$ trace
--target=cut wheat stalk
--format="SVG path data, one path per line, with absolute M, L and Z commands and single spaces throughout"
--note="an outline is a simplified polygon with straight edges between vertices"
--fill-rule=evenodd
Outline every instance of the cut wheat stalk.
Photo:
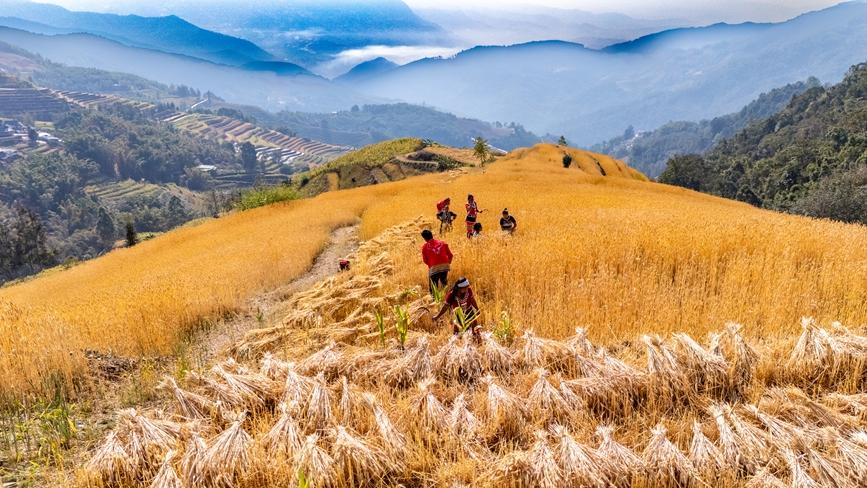
M 532 486 L 536 486 L 542 488 L 558 488 L 565 485 L 565 480 L 559 464 L 548 442 L 548 436 L 547 432 L 539 430 L 534 433 L 535 440 L 528 453 L 528 464 L 529 470 L 528 477 L 532 482 Z
M 320 435 L 316 434 L 312 434 L 307 436 L 301 449 L 297 452 L 294 460 L 294 464 L 296 469 L 293 485 L 299 485 L 299 479 L 303 478 L 311 488 L 315 488 L 333 486 L 337 478 L 338 474 L 334 460 L 319 444 Z
M 167 451 L 174 447 L 178 439 L 174 432 L 180 429 L 168 429 L 156 422 L 140 414 L 134 409 L 126 409 L 119 411 L 118 433 L 121 439 L 125 439 L 125 450 L 129 455 L 134 465 L 140 469 L 147 469 L 154 464 L 160 461 Z
M 491 373 L 501 376 L 506 376 L 510 374 L 515 367 L 515 361 L 514 356 L 511 350 L 499 344 L 490 332 L 482 333 L 483 339 L 481 353 L 483 360 L 485 370 Z
M 743 337 L 741 332 L 743 327 L 739 324 L 731 322 L 726 325 L 726 332 L 728 337 L 731 342 L 732 352 L 732 357 L 729 363 L 729 379 L 732 390 L 738 397 L 743 396 L 745 390 L 751 383 L 759 360 L 759 356 Z
M 562 471 L 565 484 L 590 488 L 602 488 L 613 485 L 617 477 L 617 468 L 612 469 L 611 460 L 602 456 L 592 449 L 577 442 L 570 434 L 567 428 L 561 425 L 556 425 L 551 428 L 552 434 L 556 441 L 555 451 L 557 460 Z
M 479 427 L 479 422 L 473 413 L 468 410 L 464 393 L 460 393 L 455 399 L 449 412 L 447 421 L 450 431 L 456 436 L 464 436 L 474 437 Z
M 445 409 L 437 397 L 431 392 L 431 388 L 436 382 L 434 378 L 429 378 L 419 383 L 417 392 L 411 401 L 411 406 L 413 418 L 417 419 L 420 428 L 425 430 L 438 432 L 447 427 L 446 418 L 447 417 Z
M 755 475 L 750 477 L 745 484 L 745 488 L 787 488 L 788 486 L 781 480 L 766 468 L 761 468 Z
M 680 363 L 687 369 L 694 390 L 714 397 L 718 397 L 726 393 L 728 383 L 728 365 L 725 359 L 706 350 L 686 333 L 677 333 L 672 336 L 679 347 L 677 351 Z
M 375 425 L 383 442 L 386 451 L 397 460 L 401 460 L 405 456 L 407 443 L 406 438 L 393 424 L 385 411 L 372 393 L 366 392 L 362 394 L 365 401 L 373 411 Z
M 521 358 L 524 364 L 529 368 L 543 368 L 574 373 L 576 369 L 576 351 L 566 344 L 558 341 L 541 338 L 535 335 L 532 330 L 527 330 L 522 336 L 523 344 L 521 351 Z
M 315 381 L 308 400 L 307 400 L 304 414 L 306 422 L 310 429 L 317 430 L 321 430 L 331 426 L 333 422 L 332 399 L 332 394 L 327 385 L 324 373 L 320 372 L 316 377 Z
M 630 449 L 614 440 L 612 427 L 599 425 L 596 430 L 596 434 L 600 439 L 600 443 L 597 449 L 598 454 L 609 463 L 611 475 L 610 481 L 616 486 L 621 487 L 632 486 L 633 480 L 644 477 L 646 468 L 643 460 Z
M 291 459 L 294 455 L 303 446 L 302 434 L 300 427 L 295 420 L 292 413 L 299 407 L 282 403 L 279 407 L 280 415 L 275 423 L 262 439 L 262 444 L 268 452 L 274 455 Z
M 186 483 L 191 486 L 203 486 L 205 482 L 204 475 L 202 471 L 202 458 L 207 450 L 207 445 L 204 439 L 196 433 L 192 433 L 191 438 L 187 441 L 185 451 L 181 461 L 181 472 Z
M 165 376 L 163 380 L 157 387 L 171 393 L 176 402 L 179 414 L 189 419 L 202 419 L 209 418 L 214 406 L 213 402 L 204 396 L 191 392 L 186 391 L 180 388 L 175 380 L 169 376 Z
M 109 486 L 122 485 L 134 476 L 135 464 L 128 453 L 124 448 L 115 431 L 110 431 L 103 442 L 84 466 L 85 473 L 91 483 Z
M 690 444 L 689 453 L 689 459 L 693 464 L 701 478 L 705 481 L 709 483 L 722 476 L 726 470 L 727 466 L 722 454 L 712 442 L 705 436 L 700 422 L 694 420 L 693 425 L 693 436 Z
M 486 430 L 493 436 L 503 436 L 514 439 L 519 437 L 523 434 L 524 426 L 524 421 L 526 414 L 523 400 L 496 384 L 493 376 L 486 376 L 482 382 L 487 385 L 485 421 Z
M 166 455 L 160 468 L 157 474 L 151 483 L 149 488 L 184 488 L 183 484 L 172 464 L 172 461 L 176 454 L 175 451 L 169 451 Z
M 643 453 L 643 457 L 648 480 L 656 486 L 689 486 L 698 481 L 699 477 L 692 463 L 667 437 L 667 430 L 663 425 L 659 424 L 651 430 L 651 438 Z
M 786 460 L 790 473 L 790 486 L 793 488 L 819 488 L 822 486 L 812 478 L 811 478 L 801 463 L 802 456 L 798 456 L 792 451 L 788 449 L 784 451 L 784 459 Z
M 229 427 L 215 438 L 199 458 L 201 472 L 206 486 L 214 486 L 233 485 L 235 479 L 245 474 L 250 462 L 248 451 L 252 441 L 251 436 L 242 428 L 247 415 L 243 412 Z
M 534 419 L 544 422 L 561 421 L 568 421 L 572 411 L 568 404 L 558 390 L 552 385 L 548 379 L 548 372 L 542 368 L 538 368 L 535 372 L 536 380 L 528 394 L 528 409 Z
M 333 457 L 336 464 L 342 471 L 343 482 L 348 486 L 367 485 L 381 480 L 386 475 L 397 471 L 401 468 L 400 464 L 386 452 L 364 441 L 356 434 L 339 424 L 336 428 L 336 435 L 333 448 Z

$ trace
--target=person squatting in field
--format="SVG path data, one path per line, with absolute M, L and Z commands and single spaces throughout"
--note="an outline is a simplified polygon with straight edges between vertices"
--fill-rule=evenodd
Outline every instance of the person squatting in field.
M 431 230 L 427 229 L 422 231 L 421 235 L 425 242 L 421 250 L 423 262 L 428 266 L 431 291 L 432 295 L 435 287 L 445 287 L 448 283 L 448 273 L 453 259 L 453 255 L 447 243 L 443 241 L 435 239 Z
M 474 225 L 477 222 L 478 214 L 484 212 L 484 210 L 480 209 L 472 194 L 467 196 L 467 202 L 465 205 L 467 215 L 466 216 L 466 229 L 467 237 L 469 238 L 473 237 Z
M 434 318 L 434 321 L 438 320 L 450 309 L 453 313 L 452 325 L 454 334 L 459 334 L 465 326 L 472 332 L 474 339 L 481 340 L 481 327 L 478 323 L 480 310 L 473 291 L 467 278 L 461 277 L 447 294 L 444 300 L 443 306 L 439 312 Z M 458 317 L 458 309 L 461 310 L 463 317 L 463 324 Z
M 502 217 L 500 220 L 500 227 L 503 232 L 510 234 L 514 233 L 517 227 L 517 223 L 514 216 L 510 215 L 508 209 L 503 209 L 502 213 Z

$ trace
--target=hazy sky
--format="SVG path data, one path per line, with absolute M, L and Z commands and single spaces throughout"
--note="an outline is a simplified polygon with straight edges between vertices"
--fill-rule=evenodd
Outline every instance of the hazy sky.
M 455 8 L 478 7 L 495 9 L 504 7 L 513 8 L 517 6 L 542 6 L 586 10 L 596 12 L 617 12 L 643 18 L 674 18 L 687 19 L 698 22 L 713 22 L 720 21 L 737 22 L 749 20 L 756 21 L 778 21 L 787 19 L 805 11 L 826 7 L 840 2 L 840 0 L 405 0 L 411 7 L 430 8 Z M 155 0 L 39 0 L 48 3 L 54 3 L 75 9 L 110 10 L 123 10 L 119 5 L 149 4 Z M 256 3 L 238 0 L 238 3 Z

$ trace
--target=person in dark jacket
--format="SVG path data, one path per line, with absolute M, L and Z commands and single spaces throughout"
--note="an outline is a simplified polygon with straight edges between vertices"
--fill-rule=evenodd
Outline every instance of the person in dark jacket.
M 510 234 L 514 233 L 517 227 L 517 223 L 514 217 L 509 213 L 508 209 L 504 209 L 502 212 L 502 216 L 500 220 L 500 226 L 502 231 Z

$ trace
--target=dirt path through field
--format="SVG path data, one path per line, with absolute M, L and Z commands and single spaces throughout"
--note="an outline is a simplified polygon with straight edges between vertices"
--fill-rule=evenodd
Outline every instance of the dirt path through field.
M 359 247 L 358 224 L 339 228 L 332 233 L 330 242 L 322 252 L 318 255 L 309 271 L 280 287 L 251 299 L 246 310 L 228 318 L 217 322 L 200 336 L 191 341 L 188 357 L 193 363 L 193 367 L 208 368 L 225 349 L 243 336 L 245 332 L 253 328 L 266 326 L 279 319 L 285 311 L 285 301 L 295 293 L 304 290 L 338 272 L 338 260 L 353 253 Z

